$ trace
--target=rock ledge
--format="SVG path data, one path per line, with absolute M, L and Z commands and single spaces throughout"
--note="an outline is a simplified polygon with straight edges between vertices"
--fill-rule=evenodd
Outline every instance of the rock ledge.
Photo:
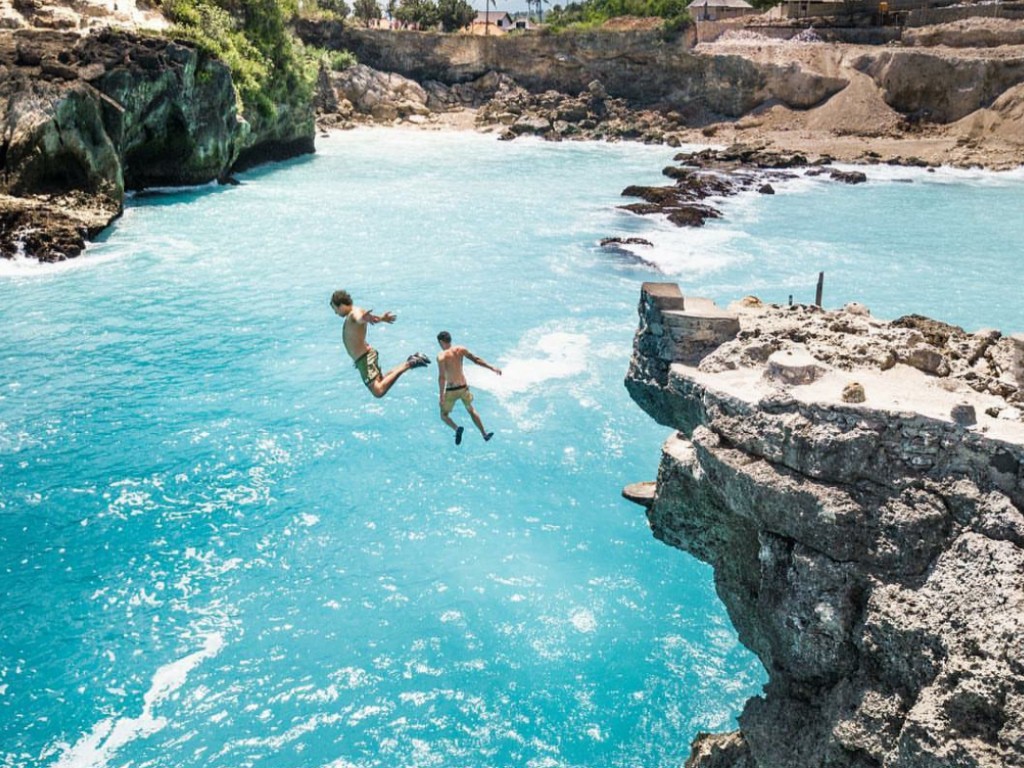
M 809 306 L 768 306 L 751 297 L 722 310 L 705 300 L 684 297 L 674 284 L 647 283 L 642 290 L 639 327 L 626 385 L 635 400 L 657 421 L 678 430 L 665 445 L 648 517 L 654 536 L 713 565 L 716 585 L 744 644 L 758 654 L 770 676 L 763 695 L 746 702 L 737 733 L 698 736 L 688 766 L 741 768 L 1024 766 L 1024 421 L 1024 338 L 987 330 L 973 333 L 916 315 L 885 323 L 857 304 L 832 312 Z

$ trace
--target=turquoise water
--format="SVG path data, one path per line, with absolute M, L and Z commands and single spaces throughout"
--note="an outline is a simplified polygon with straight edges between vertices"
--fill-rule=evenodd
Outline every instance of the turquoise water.
M 883 317 L 917 311 L 971 327 L 1022 329 L 1015 247 L 1024 237 L 1019 175 L 878 170 L 871 183 L 857 188 L 800 179 L 775 196 L 729 200 L 726 220 L 695 233 L 615 210 L 627 183 L 657 183 L 674 150 L 630 145 L 507 143 L 472 134 L 356 131 L 320 140 L 317 155 L 245 174 L 242 185 L 137 197 L 107 237 L 77 262 L 51 267 L 19 263 L 0 265 L 0 742 L 0 766 L 665 766 L 682 764 L 695 731 L 732 728 L 743 701 L 760 690 L 764 670 L 736 639 L 705 566 L 651 539 L 641 510 L 620 498 L 622 485 L 654 476 L 665 432 L 634 406 L 623 389 L 641 280 L 670 279 L 722 301 L 753 292 L 768 300 L 809 299 L 819 270 L 826 270 L 826 304 L 859 299 Z M 326 302 L 334 288 L 347 287 L 362 306 L 398 312 L 398 323 L 369 330 L 386 369 L 418 349 L 434 355 L 438 329 L 505 370 L 503 377 L 469 367 L 477 407 L 495 438 L 486 444 L 458 409 L 467 437 L 458 448 L 436 414 L 436 368 L 411 371 L 383 401 L 370 398 L 340 347 L 341 324 Z M 609 235 L 649 237 L 659 272 L 594 245 Z

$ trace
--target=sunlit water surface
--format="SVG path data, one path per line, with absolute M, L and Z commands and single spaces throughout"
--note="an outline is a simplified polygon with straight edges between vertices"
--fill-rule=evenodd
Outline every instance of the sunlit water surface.
M 804 178 L 725 203 L 726 218 L 696 232 L 618 211 L 620 189 L 631 183 L 658 183 L 675 150 L 631 145 L 508 143 L 473 134 L 356 131 L 320 140 L 317 155 L 244 174 L 241 185 L 136 197 L 104 241 L 74 262 L 50 268 L 17 261 L 0 267 L 0 766 L 531 766 L 679 766 L 696 731 L 732 728 L 743 701 L 759 691 L 765 673 L 738 643 L 705 565 L 652 539 L 641 510 L 619 497 L 624 484 L 653 477 L 666 433 L 635 406 L 623 389 L 641 281 L 667 279 L 724 302 L 752 292 L 769 301 L 811 300 L 818 271 L 826 272 L 826 305 L 861 300 L 882 317 L 917 311 L 969 327 L 1022 328 L 1017 244 L 1024 240 L 1021 175 L 869 169 L 870 183 L 856 187 Z M 485 444 L 459 409 L 468 434 L 459 448 L 436 414 L 436 367 L 410 372 L 383 401 L 370 398 L 340 347 L 341 324 L 326 302 L 335 287 L 349 288 L 363 307 L 398 312 L 398 323 L 369 331 L 386 369 L 418 349 L 434 355 L 438 329 L 505 370 L 502 378 L 480 368 L 467 372 L 492 441 Z M 596 246 L 600 237 L 643 236 L 655 245 L 636 251 L 656 269 Z

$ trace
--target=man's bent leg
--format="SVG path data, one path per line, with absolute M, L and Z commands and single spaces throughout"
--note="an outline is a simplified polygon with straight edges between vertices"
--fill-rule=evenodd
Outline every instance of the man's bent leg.
M 450 417 L 450 413 L 445 411 L 442 409 L 440 413 L 441 420 L 447 425 L 454 430 L 457 430 L 458 426 L 456 422 Z
M 367 385 L 374 397 L 379 398 L 384 397 L 391 388 L 397 381 L 399 377 L 412 367 L 406 362 L 397 366 L 386 374 L 374 380 Z

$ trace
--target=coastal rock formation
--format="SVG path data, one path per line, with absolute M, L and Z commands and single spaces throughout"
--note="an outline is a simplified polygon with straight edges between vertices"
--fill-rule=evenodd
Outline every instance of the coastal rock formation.
M 698 122 L 708 115 L 738 117 L 771 100 L 800 110 L 822 102 L 846 86 L 847 80 L 789 64 L 754 63 L 740 56 L 698 56 L 683 37 L 668 41 L 659 30 L 579 33 L 566 35 L 492 36 L 445 35 L 432 33 L 401 34 L 390 31 L 359 29 L 327 23 L 299 22 L 298 32 L 308 44 L 352 51 L 361 62 L 381 71 L 397 73 L 420 82 L 435 81 L 450 85 L 468 82 L 493 72 L 509 77 L 531 93 L 554 91 L 564 94 L 584 93 L 592 81 L 599 81 L 610 97 L 625 99 L 633 108 L 654 107 L 685 112 L 687 119 Z
M 333 103 L 332 113 L 344 118 L 352 118 L 358 115 L 363 115 L 377 122 L 390 122 L 415 116 L 424 117 L 430 114 L 427 91 L 415 81 L 397 74 L 380 72 L 362 64 L 357 64 L 342 71 L 327 73 L 321 84 L 321 89 L 327 88 L 329 93 L 328 101 Z
M 1017 167 L 1024 156 L 1024 22 L 1005 19 L 971 19 L 919 28 L 890 27 L 850 30 L 853 39 L 887 41 L 888 45 L 838 42 L 842 28 L 821 29 L 822 36 L 804 31 L 787 40 L 759 33 L 758 22 L 751 17 L 750 25 L 725 32 L 718 40 L 696 44 L 691 32 L 672 39 L 657 29 L 595 30 L 586 33 L 480 36 L 358 29 L 328 22 L 299 21 L 298 33 L 309 44 L 354 52 L 362 64 L 413 79 L 434 97 L 427 103 L 433 111 L 479 105 L 477 83 L 505 79 L 514 86 L 492 92 L 500 103 L 482 110 L 481 125 L 502 127 L 506 139 L 528 132 L 548 139 L 597 138 L 722 144 L 768 142 L 781 150 L 830 155 L 846 161 L 868 162 L 908 156 L 963 166 Z M 633 112 L 636 117 L 579 115 L 593 82 L 600 83 L 608 106 Z
M 21 29 L 0 34 L 0 256 L 9 258 L 24 253 L 47 262 L 77 255 L 88 240 L 119 213 L 125 191 L 157 186 L 193 185 L 207 182 L 262 160 L 313 151 L 312 108 L 299 114 L 283 105 L 271 116 L 256 115 L 251 123 L 240 116 L 228 67 L 187 46 L 168 40 L 103 29 L 87 34 L 40 29 Z
M 707 300 L 683 297 L 674 284 L 647 283 L 642 290 L 639 327 L 626 385 L 635 401 L 660 423 L 678 430 L 665 443 L 655 491 L 644 501 L 654 536 L 713 565 L 716 586 L 743 643 L 758 655 L 770 676 L 763 695 L 746 702 L 737 733 L 698 736 L 687 765 L 693 768 L 944 768 L 951 765 L 1007 768 L 1024 764 L 1024 337 L 986 330 L 973 333 L 916 315 L 885 323 L 857 304 L 833 312 L 806 306 L 768 306 L 750 297 L 722 311 Z
M 1003 94 L 1024 81 L 1024 51 L 1015 56 L 991 58 L 952 56 L 939 56 L 921 49 L 899 51 L 885 51 L 872 56 L 864 56 L 854 62 L 854 66 L 872 77 L 888 105 L 914 121 L 925 120 L 936 123 L 952 123 L 980 109 L 988 108 Z
M 721 150 L 712 149 L 680 153 L 673 158 L 680 165 L 663 168 L 663 175 L 675 180 L 673 186 L 630 186 L 623 190 L 622 196 L 641 198 L 644 202 L 626 204 L 618 207 L 642 215 L 660 214 L 678 226 L 700 227 L 709 219 L 722 218 L 721 210 L 705 202 L 709 198 L 721 198 L 735 195 L 748 190 L 756 190 L 763 194 L 775 194 L 771 183 L 794 178 L 798 170 L 808 176 L 826 175 L 829 179 L 848 184 L 864 183 L 868 177 L 862 172 L 825 168 L 832 160 L 826 156 L 811 161 L 802 154 L 771 151 L 762 147 L 737 144 Z

